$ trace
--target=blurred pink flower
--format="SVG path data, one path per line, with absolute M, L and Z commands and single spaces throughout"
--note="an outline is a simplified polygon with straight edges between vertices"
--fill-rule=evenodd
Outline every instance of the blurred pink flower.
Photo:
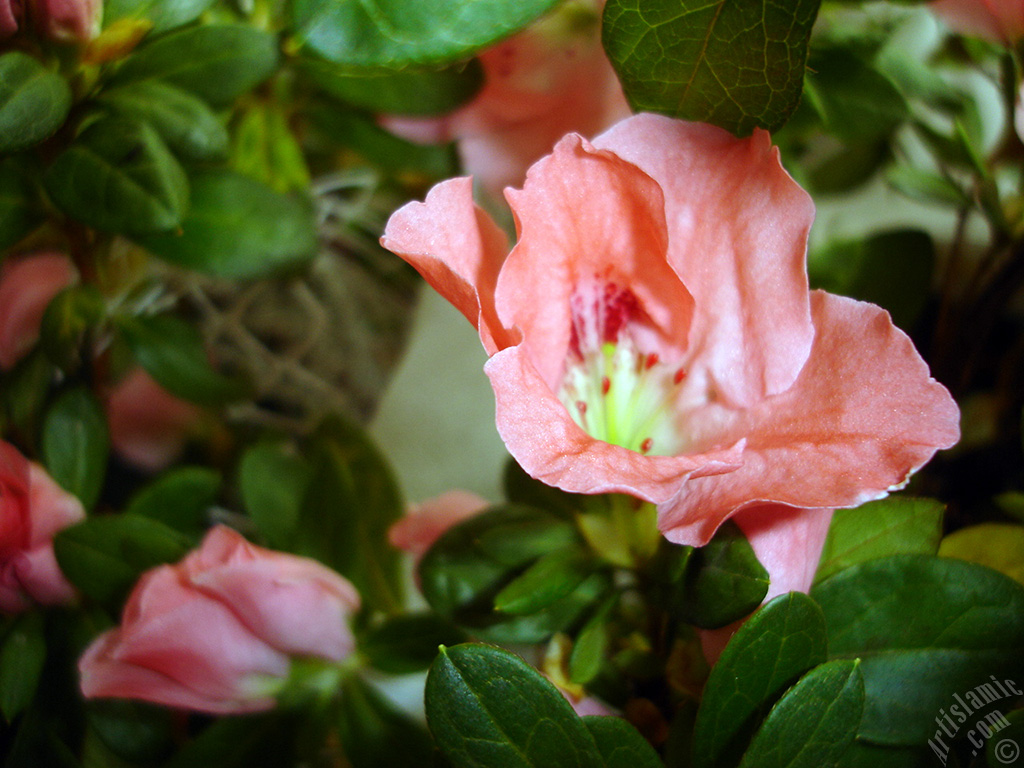
M 464 168 L 496 199 L 505 185 L 521 184 L 528 166 L 548 151 L 560 137 L 572 130 L 591 137 L 630 113 L 622 90 L 600 43 L 600 18 L 604 0 L 571 0 L 530 28 L 482 52 L 479 57 L 485 76 L 485 86 L 469 104 L 442 118 L 386 117 L 382 122 L 389 130 L 410 140 L 426 143 L 457 141 Z
M 930 9 L 938 15 L 956 32 L 983 37 L 996 42 L 1012 43 L 1024 37 L 1024 0 L 936 0 L 930 4 Z
M 201 409 L 168 393 L 142 369 L 138 368 L 126 376 L 112 391 L 107 402 L 107 414 L 112 446 L 119 456 L 129 464 L 146 471 L 155 472 L 165 468 L 180 455 L 191 432 L 202 417 Z
M 53 550 L 52 539 L 57 532 L 84 519 L 85 513 L 79 500 L 59 487 L 41 466 L 29 461 L 14 446 L 0 440 L 0 612 L 18 612 L 33 604 L 56 605 L 71 601 L 76 594 L 59 569 Z
M 435 185 L 424 203 L 410 203 L 391 216 L 382 243 L 411 263 L 476 326 L 490 358 L 484 367 L 497 397 L 497 428 L 510 452 L 528 474 L 565 491 L 584 493 L 622 492 L 657 504 L 662 534 L 675 543 L 703 545 L 723 521 L 743 510 L 770 517 L 782 506 L 818 510 L 856 506 L 898 488 L 939 449 L 959 439 L 957 407 L 944 387 L 934 381 L 910 341 L 877 306 L 807 289 L 806 237 L 813 217 L 812 201 L 784 171 L 765 131 L 741 140 L 715 127 L 642 114 L 625 120 L 593 142 L 570 134 L 529 171 L 523 190 L 505 190 L 516 221 L 519 241 L 508 255 L 504 234 L 473 202 L 469 178 Z
M 21 0 L 0 0 L 0 38 L 7 37 L 15 33 L 17 30 L 22 17 L 22 4 Z
M 62 254 L 51 252 L 43 252 L 23 257 L 9 257 L 0 268 L 0 370 L 9 370 L 38 342 L 40 322 L 49 303 L 58 293 L 77 279 L 77 273 L 70 259 Z
M 481 497 L 471 492 L 456 489 L 424 502 L 410 507 L 405 516 L 393 524 L 389 530 L 389 540 L 392 545 L 413 555 L 418 560 L 448 528 L 480 513 L 488 506 L 488 502 Z
M 97 637 L 79 661 L 82 691 L 86 697 L 124 697 L 217 714 L 252 712 L 272 708 L 289 674 L 292 657 L 312 657 L 338 663 L 354 652 L 354 640 L 347 620 L 360 606 L 359 594 L 347 580 L 314 560 L 255 547 L 228 527 L 218 526 L 207 534 L 200 547 L 175 565 L 160 566 L 142 575 L 127 602 L 120 626 Z
M 28 0 L 34 16 L 36 27 L 47 37 L 53 40 L 68 42 L 88 42 L 100 33 L 103 7 L 102 0 Z

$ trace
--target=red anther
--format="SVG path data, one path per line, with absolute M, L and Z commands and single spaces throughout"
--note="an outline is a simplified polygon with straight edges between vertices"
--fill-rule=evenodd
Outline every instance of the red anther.
M 652 438 L 648 437 L 641 443 L 640 450 L 641 453 L 645 454 L 649 452 L 653 446 L 653 442 Z
M 647 355 L 645 362 L 645 368 L 650 369 L 659 362 L 659 355 L 656 353 L 651 353 Z
M 611 386 L 611 382 L 608 376 L 604 376 L 601 381 L 601 385 L 602 395 L 607 395 L 609 391 Z
M 682 382 L 686 378 L 687 374 L 684 368 L 679 368 L 675 373 L 673 379 L 674 384 L 678 384 Z
M 585 416 L 587 409 L 587 404 L 585 401 L 579 400 L 575 404 L 578 411 L 581 416 Z

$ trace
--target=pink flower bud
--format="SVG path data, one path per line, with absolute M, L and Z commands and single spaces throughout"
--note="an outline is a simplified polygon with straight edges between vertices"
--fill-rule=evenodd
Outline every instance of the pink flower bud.
M 1024 37 L 1024 0 L 937 0 L 930 4 L 930 8 L 948 24 L 953 30 L 961 33 L 983 37 L 996 42 L 1011 43 Z
M 33 4 L 33 14 L 37 29 L 49 39 L 65 42 L 88 42 L 99 34 L 101 28 L 102 12 L 102 0 L 30 0 Z
M 0 38 L 8 37 L 16 32 L 19 26 L 22 16 L 22 4 L 21 0 L 0 0 Z
M 74 596 L 74 590 L 61 573 L 53 552 L 52 539 L 57 532 L 84 519 L 84 510 L 78 499 L 61 489 L 41 466 L 28 461 L 18 450 L 8 443 L 0 441 L 0 610 L 7 612 L 23 610 L 32 604 L 53 605 L 69 602 Z
M 451 490 L 433 499 L 411 507 L 405 516 L 392 525 L 389 531 L 389 540 L 392 545 L 414 555 L 417 559 L 421 558 L 439 537 L 451 527 L 482 512 L 488 505 L 487 501 L 475 494 L 464 490 Z
M 40 323 L 47 306 L 58 293 L 76 280 L 76 271 L 68 256 L 50 251 L 19 258 L 7 259 L 0 270 L 0 370 L 8 370 L 32 348 L 38 340 Z
M 293 656 L 340 662 L 352 653 L 355 644 L 347 619 L 361 605 L 358 593 L 348 581 L 314 560 L 255 547 L 227 526 L 217 526 L 208 533 L 200 547 L 177 564 L 157 567 L 142 576 L 127 601 L 120 626 L 99 636 L 80 659 L 81 689 L 86 697 L 124 697 L 217 714 L 252 712 L 271 708 L 288 677 Z

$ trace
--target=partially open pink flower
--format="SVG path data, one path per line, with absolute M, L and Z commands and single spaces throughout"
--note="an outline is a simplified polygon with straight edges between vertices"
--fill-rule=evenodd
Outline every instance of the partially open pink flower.
M 452 490 L 432 499 L 413 506 L 407 511 L 406 515 L 391 526 L 388 533 L 390 544 L 412 554 L 419 560 L 438 538 L 451 527 L 480 513 L 488 506 L 488 502 L 476 494 L 462 490 Z
M 171 463 L 182 453 L 190 433 L 202 417 L 202 411 L 196 406 L 172 395 L 164 389 L 143 369 L 139 368 L 129 373 L 113 390 L 107 402 L 107 415 L 112 446 L 121 458 L 135 467 L 152 472 L 159 471 Z
M 68 602 L 75 597 L 74 590 L 61 573 L 54 554 L 52 539 L 59 531 L 84 519 L 84 510 L 78 499 L 60 488 L 41 466 L 29 461 L 12 445 L 0 440 L 0 612 L 18 612 L 33 604 L 56 605 Z
M 40 322 L 49 303 L 59 292 L 75 281 L 77 273 L 69 258 L 61 253 L 45 252 L 27 256 L 7 259 L 0 268 L 0 370 L 8 370 L 38 342 Z
M 600 16 L 604 0 L 571 0 L 530 28 L 482 52 L 479 57 L 486 78 L 481 92 L 467 105 L 449 115 L 436 119 L 390 117 L 383 120 L 385 127 L 411 140 L 430 143 L 457 141 L 463 165 L 489 193 L 497 197 L 506 185 L 521 184 L 528 166 L 547 152 L 562 135 L 574 131 L 591 137 L 631 112 L 600 41 Z
M 983 37 L 996 42 L 1012 43 L 1024 37 L 1024 0 L 936 0 L 928 6 L 954 30 L 961 33 Z
M 31 7 L 36 28 L 49 39 L 65 42 L 88 42 L 99 34 L 101 25 L 103 4 L 101 0 L 28 0 Z
M 392 216 L 381 242 L 411 263 L 477 327 L 490 359 L 484 367 L 497 397 L 497 428 L 510 452 L 528 474 L 572 493 L 628 493 L 658 505 L 660 531 L 673 542 L 703 545 L 723 521 L 744 509 L 774 516 L 781 505 L 808 510 L 855 506 L 902 486 L 937 450 L 958 440 L 958 409 L 946 390 L 933 380 L 911 342 L 879 307 L 808 289 L 805 267 L 806 239 L 814 213 L 810 199 L 784 171 L 765 131 L 740 140 L 715 127 L 644 114 L 624 121 L 591 143 L 570 134 L 530 170 L 523 190 L 505 190 L 518 229 L 518 242 L 508 255 L 504 234 L 473 202 L 470 179 L 453 179 L 433 187 L 425 203 L 410 203 Z
M 101 635 L 89 646 L 79 663 L 82 691 L 86 697 L 125 697 L 211 713 L 238 713 L 271 709 L 288 676 L 292 657 L 312 657 L 339 663 L 353 652 L 355 643 L 347 619 L 360 605 L 359 595 L 348 581 L 314 560 L 255 547 L 231 529 L 219 525 L 207 534 L 200 548 L 175 565 L 160 566 L 142 575 L 126 604 L 120 626 Z

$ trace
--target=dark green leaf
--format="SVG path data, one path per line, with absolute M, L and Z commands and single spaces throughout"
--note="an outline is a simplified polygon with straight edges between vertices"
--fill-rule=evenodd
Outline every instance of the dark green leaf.
M 227 106 L 239 96 L 249 91 L 271 75 L 277 68 L 279 56 L 277 40 L 273 34 L 249 26 L 225 24 L 208 24 L 179 30 L 157 38 L 138 48 L 123 64 L 114 76 L 112 83 L 118 85 L 151 79 L 158 79 L 192 92 L 216 107 Z
M 139 515 L 158 521 L 191 537 L 198 538 L 210 524 L 209 510 L 216 502 L 221 480 L 220 476 L 215 470 L 204 467 L 182 467 L 165 472 L 135 495 L 125 510 L 126 514 Z
M 1018 709 L 1005 715 L 1000 714 L 1000 719 L 985 721 L 992 733 L 986 742 L 985 752 L 988 766 L 992 768 L 999 766 L 1006 768 L 1022 768 L 1024 764 L 1024 710 Z
M 934 735 L 937 712 L 950 704 L 951 692 L 966 692 L 988 681 L 990 675 L 1018 680 L 1024 677 L 1024 588 L 1007 577 L 985 567 L 963 561 L 919 555 L 898 555 L 859 563 L 814 586 L 812 594 L 824 611 L 829 634 L 829 650 L 831 657 L 860 658 L 868 697 L 859 737 L 881 744 L 920 745 Z
M 300 513 L 296 547 L 301 553 L 315 558 L 343 574 L 353 582 L 368 605 L 394 614 L 400 608 L 403 590 L 400 569 L 400 553 L 388 541 L 388 529 L 405 511 L 399 490 L 390 467 L 377 448 L 361 428 L 340 418 L 333 418 L 321 426 L 310 451 L 314 471 Z
M 663 764 L 653 748 L 629 722 L 619 717 L 603 716 L 586 716 L 581 719 L 593 738 L 606 768 L 662 768 Z
M 712 669 L 707 681 L 694 729 L 693 752 L 695 768 L 716 768 L 736 765 L 755 731 L 766 714 L 787 688 L 811 668 L 825 661 L 827 654 L 826 629 L 821 609 L 803 593 L 787 593 L 772 600 L 755 613 L 735 634 Z
M 28 611 L 13 619 L 0 644 L 0 711 L 8 723 L 25 710 L 32 701 L 42 673 L 47 653 L 43 614 L 38 611 Z
M 40 342 L 48 357 L 65 371 L 75 370 L 81 362 L 83 344 L 91 330 L 103 320 L 105 309 L 105 299 L 100 291 L 93 285 L 72 285 L 57 294 L 47 306 L 40 324 Z
M 884 747 L 860 741 L 855 741 L 851 748 L 845 753 L 838 764 L 839 768 L 935 768 L 930 749 Z M 955 761 L 947 764 L 947 768 L 953 768 L 957 765 Z
M 63 530 L 54 538 L 54 550 L 62 572 L 82 593 L 108 607 L 116 607 L 135 583 L 141 573 L 156 565 L 177 561 L 189 550 L 191 543 L 189 539 L 158 521 L 135 515 L 96 517 Z
M 598 675 L 608 649 L 608 633 L 606 625 L 608 615 L 618 602 L 618 595 L 613 595 L 590 617 L 575 638 L 569 660 L 569 676 L 571 681 L 578 684 L 585 684 Z
M 505 465 L 502 480 L 503 490 L 507 499 L 512 503 L 532 506 L 571 520 L 586 504 L 587 497 L 566 492 L 535 479 L 525 472 L 514 459 L 509 458 Z
M 80 388 L 66 391 L 50 407 L 44 419 L 42 435 L 42 453 L 44 462 L 50 474 L 64 489 L 78 497 L 86 509 L 90 509 L 98 499 L 105 477 L 108 457 L 109 439 L 106 418 L 102 408 L 90 391 Z
M 375 669 L 392 674 L 406 674 L 427 669 L 438 653 L 439 646 L 461 643 L 467 639 L 462 631 L 447 621 L 430 613 L 397 615 L 359 639 L 359 649 Z
M 0 153 L 6 153 L 34 145 L 51 135 L 63 124 L 71 104 L 71 91 L 66 81 L 57 74 L 47 69 L 35 59 L 19 51 L 11 51 L 0 56 Z
M 887 182 L 900 192 L 912 199 L 927 203 L 958 207 L 970 205 L 971 200 L 966 191 L 948 178 L 935 172 L 906 165 L 900 165 L 889 169 L 886 175 Z
M 342 682 L 338 703 L 338 735 L 349 764 L 354 768 L 391 768 L 395 766 L 428 766 L 433 747 L 429 736 L 423 728 L 397 709 L 367 683 L 353 674 Z
M 145 123 L 118 117 L 107 117 L 92 123 L 51 165 L 45 177 L 47 191 L 60 208 L 72 217 L 98 229 L 125 234 L 137 234 L 171 229 L 178 226 L 188 206 L 189 186 L 184 172 L 155 130 Z
M 277 710 L 264 714 L 219 718 L 175 754 L 162 768 L 280 768 L 294 768 L 298 763 L 295 741 L 298 728 L 295 712 Z
M 0 163 L 0 251 L 5 250 L 16 243 L 38 225 L 44 218 L 38 202 L 35 187 L 28 174 L 12 161 L 6 160 Z
M 841 147 L 836 151 L 816 162 L 808 163 L 806 181 L 810 191 L 817 195 L 837 194 L 847 192 L 864 184 L 874 176 L 891 156 L 891 149 L 888 141 L 858 141 Z
M 295 0 L 292 5 L 293 23 L 299 38 L 315 53 L 339 64 L 357 66 L 401 66 L 409 64 L 433 64 L 457 61 L 524 26 L 554 6 L 557 0 L 420 0 L 379 0 L 371 5 L 357 0 Z
M 669 609 L 680 619 L 706 629 L 722 627 L 752 612 L 763 600 L 769 586 L 769 575 L 757 558 L 742 532 L 735 524 L 725 523 L 708 544 L 694 550 L 687 563 L 684 578 L 671 593 Z
M 465 644 L 442 650 L 428 673 L 425 697 L 428 724 L 438 747 L 456 768 L 596 768 L 604 764 L 589 731 L 564 697 L 536 671 L 511 653 L 497 648 L 475 644 Z
M 152 33 L 157 34 L 183 25 L 195 19 L 212 4 L 214 0 L 105 0 L 103 7 L 104 24 L 109 25 L 115 21 L 126 18 L 137 19 L 147 19 L 153 23 Z
M 169 709 L 138 701 L 110 699 L 91 700 L 87 705 L 86 716 L 91 729 L 114 755 L 133 764 L 152 764 L 167 758 L 174 750 L 173 726 L 175 714 Z
M 852 745 L 865 703 L 864 683 L 856 660 L 841 660 L 826 663 L 813 669 L 780 699 L 754 737 L 740 764 L 740 768 L 819 768 L 835 764 Z
M 494 597 L 495 610 L 506 613 L 526 615 L 536 613 L 574 591 L 594 570 L 593 560 L 584 549 L 568 548 L 541 556 Z
M 37 421 L 44 408 L 55 372 L 52 364 L 41 349 L 35 349 L 24 357 L 10 372 L 6 373 L 0 395 L 7 418 L 11 423 L 24 430 L 35 430 Z
M 312 207 L 297 197 L 281 194 L 251 178 L 227 171 L 204 171 L 192 177 L 192 205 L 177 231 L 137 237 L 137 241 L 158 256 L 176 265 L 220 277 L 243 279 L 261 277 L 305 262 L 316 253 L 317 243 Z
M 546 640 L 557 632 L 570 631 L 593 606 L 597 602 L 606 598 L 612 588 L 610 573 L 598 572 L 593 574 L 578 586 L 574 591 L 535 613 L 508 618 L 506 614 L 491 611 L 468 615 L 464 623 L 471 628 L 474 637 L 483 641 L 501 644 L 522 643 L 538 643 Z
M 120 318 L 118 325 L 139 364 L 162 386 L 173 394 L 190 401 L 203 404 L 216 405 L 240 398 L 245 394 L 246 388 L 241 382 L 217 372 L 209 363 L 201 336 L 195 327 L 176 317 L 169 315 Z
M 936 554 L 941 536 L 944 505 L 932 499 L 895 495 L 851 509 L 835 510 L 817 570 L 816 579 L 820 581 L 837 572 L 856 563 L 893 554 Z
M 239 489 L 245 510 L 253 520 L 262 535 L 272 547 L 285 547 L 293 539 L 302 503 L 312 472 L 308 463 L 290 443 L 266 441 L 249 447 L 242 456 L 239 468 Z
M 608 0 L 604 11 L 603 42 L 632 107 L 637 111 L 651 111 L 691 120 L 713 123 L 738 135 L 748 135 L 756 126 L 774 130 L 782 126 L 799 103 L 807 55 L 807 43 L 821 0 L 795 0 L 789 3 L 682 0 L 658 0 L 642 3 L 637 0 Z
M 300 61 L 301 70 L 326 92 L 344 101 L 372 112 L 408 115 L 430 115 L 447 113 L 462 105 L 474 96 L 483 84 L 483 71 L 477 61 L 436 69 L 399 69 L 343 67 L 326 60 L 309 57 Z
M 179 88 L 157 80 L 145 80 L 103 91 L 98 100 L 120 114 L 150 124 L 158 133 L 170 149 L 184 159 L 199 161 L 219 159 L 226 156 L 229 139 L 226 128 L 204 101 Z

